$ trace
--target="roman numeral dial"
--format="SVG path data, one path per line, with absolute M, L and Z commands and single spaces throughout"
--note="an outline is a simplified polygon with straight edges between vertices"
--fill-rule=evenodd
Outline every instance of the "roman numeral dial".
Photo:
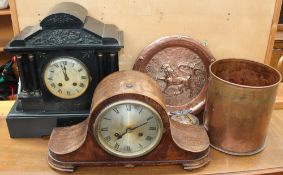
M 87 89 L 89 85 L 90 81 L 90 76 L 87 67 L 79 60 L 75 58 L 71 57 L 58 57 L 49 62 L 46 67 L 45 66 L 43 77 L 44 75 L 44 83 L 47 90 L 52 94 L 60 98 L 65 99 L 73 99 L 81 96 Z
M 115 102 L 103 109 L 97 117 L 97 119 L 93 125 L 94 130 L 93 131 L 97 141 L 102 148 L 109 153 L 116 156 L 128 158 L 137 157 L 141 156 L 149 152 L 157 146 L 162 137 L 163 129 L 163 124 L 160 116 L 155 109 L 142 102 L 134 100 L 124 100 Z

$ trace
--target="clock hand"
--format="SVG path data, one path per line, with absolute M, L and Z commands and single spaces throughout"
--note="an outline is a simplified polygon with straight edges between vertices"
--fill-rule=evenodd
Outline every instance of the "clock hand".
M 117 140 L 122 138 L 124 135 L 130 131 L 130 128 L 127 128 L 126 131 L 121 134 L 115 133 L 117 134 L 116 138 L 117 136 Z
M 125 132 L 121 134 L 122 135 L 117 134 L 117 140 L 122 138 L 123 136 L 131 131 L 132 131 L 148 123 L 149 122 L 145 122 L 135 127 L 131 128 L 127 128 Z
M 69 77 L 67 76 L 65 64 L 63 68 L 62 64 L 60 64 L 60 66 L 63 72 L 65 79 L 65 81 L 68 81 L 69 79 Z
M 145 122 L 135 127 L 131 128 L 128 129 L 133 130 L 134 130 L 148 123 L 149 122 Z
M 67 74 L 65 64 L 64 67 L 65 75 L 64 73 L 65 77 L 65 80 L 68 81 L 69 79 L 68 75 Z

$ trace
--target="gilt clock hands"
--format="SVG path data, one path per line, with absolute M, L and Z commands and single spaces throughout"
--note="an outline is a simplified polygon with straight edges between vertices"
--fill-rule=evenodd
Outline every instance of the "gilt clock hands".
M 115 133 L 115 135 L 117 138 L 117 140 L 122 138 L 123 136 L 131 131 L 132 131 L 148 123 L 149 122 L 145 122 L 135 127 L 131 128 L 127 128 L 125 132 L 120 135 L 121 134 Z
M 62 70 L 65 78 L 65 81 L 68 81 L 69 79 L 69 78 L 66 72 L 66 69 L 65 64 L 63 67 L 62 64 L 60 64 Z

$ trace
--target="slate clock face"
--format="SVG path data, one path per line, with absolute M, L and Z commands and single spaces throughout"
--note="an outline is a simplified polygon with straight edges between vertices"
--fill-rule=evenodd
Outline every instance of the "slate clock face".
M 134 100 L 125 100 L 121 101 L 115 102 L 108 106 L 99 114 L 95 123 L 93 132 L 98 142 L 103 149 L 109 153 L 118 157 L 130 158 L 137 157 L 144 155 L 148 153 L 156 147 L 159 143 L 162 137 L 163 129 L 163 124 L 160 116 L 155 109 L 148 105 L 142 102 Z
M 54 95 L 60 98 L 65 99 L 73 99 L 78 97 L 82 95 L 87 89 L 90 82 L 90 77 L 89 72 L 87 68 L 82 62 L 75 58 L 67 56 L 63 57 L 59 57 L 54 59 L 50 62 L 47 65 L 44 71 L 43 78 L 44 76 L 44 83 L 49 92 Z

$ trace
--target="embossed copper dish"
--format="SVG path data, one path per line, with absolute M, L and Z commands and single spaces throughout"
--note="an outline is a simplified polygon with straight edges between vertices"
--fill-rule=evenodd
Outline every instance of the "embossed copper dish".
M 209 66 L 215 59 L 211 53 L 203 46 L 198 42 L 191 38 L 184 36 L 167 36 L 157 40 L 142 50 L 135 63 L 133 69 L 146 73 L 158 82 L 164 95 L 166 105 L 169 111 L 186 110 L 191 110 L 193 114 L 197 114 L 204 108 L 205 100 L 205 95 L 207 90 L 207 86 L 209 71 Z

